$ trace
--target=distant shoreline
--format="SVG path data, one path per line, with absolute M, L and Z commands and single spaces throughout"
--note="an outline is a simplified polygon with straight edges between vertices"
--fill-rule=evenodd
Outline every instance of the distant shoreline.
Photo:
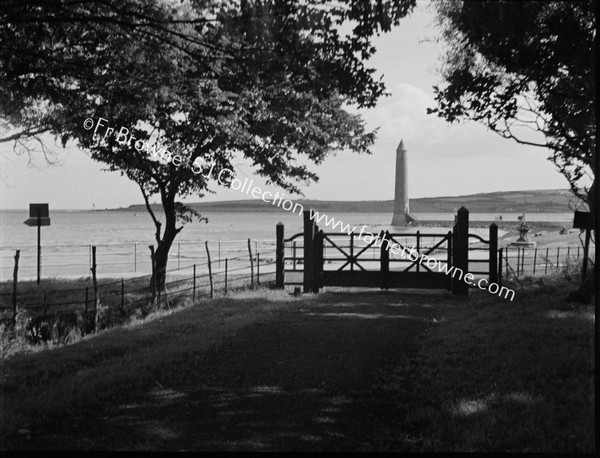
M 506 213 L 524 213 L 528 214 L 545 213 L 565 214 L 573 212 L 574 198 L 569 190 L 565 189 L 551 190 L 516 191 L 483 193 L 460 196 L 448 196 L 410 199 L 410 207 L 411 213 L 455 213 L 458 208 L 464 206 L 472 213 L 489 213 L 499 215 Z M 393 214 L 394 200 L 345 201 L 335 200 L 291 199 L 296 203 L 302 204 L 305 209 L 313 208 L 321 212 L 336 213 L 388 213 Z M 266 205 L 262 200 L 254 199 L 188 203 L 188 206 L 200 212 L 208 212 L 213 211 L 239 213 L 277 213 L 285 210 L 272 205 Z M 106 211 L 125 212 L 146 212 L 146 206 L 142 204 L 134 204 L 127 207 L 96 209 L 57 209 L 53 211 L 80 212 L 102 212 Z M 160 212 L 162 208 L 160 204 L 151 204 L 152 210 Z M 14 208 L 0 211 L 20 211 Z

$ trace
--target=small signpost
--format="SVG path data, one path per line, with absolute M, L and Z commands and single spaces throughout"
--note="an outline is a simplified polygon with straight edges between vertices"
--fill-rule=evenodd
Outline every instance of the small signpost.
M 584 250 L 584 256 L 582 270 L 582 285 L 584 282 L 586 277 L 587 271 L 588 257 L 591 234 L 592 224 L 591 212 L 587 212 L 575 211 L 574 214 L 573 228 L 583 229 L 587 230 L 586 231 Z
M 40 284 L 41 274 L 41 226 L 50 226 L 49 207 L 48 203 L 42 203 L 38 204 L 30 204 L 30 211 L 29 218 L 23 223 L 29 226 L 37 226 L 37 284 Z

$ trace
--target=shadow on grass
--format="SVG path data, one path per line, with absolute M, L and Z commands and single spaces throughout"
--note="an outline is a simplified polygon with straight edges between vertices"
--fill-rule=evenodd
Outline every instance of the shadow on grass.
M 403 363 L 418 350 L 415 337 L 430 323 L 430 307 L 413 299 L 414 305 L 401 300 L 402 294 L 361 293 L 326 293 L 319 296 L 308 296 L 292 302 L 279 298 L 271 302 L 272 319 L 247 319 L 257 299 L 235 299 L 215 304 L 211 313 L 200 313 L 196 307 L 137 328 L 112 333 L 110 341 L 88 341 L 90 347 L 78 349 L 77 354 L 97 353 L 97 360 L 88 364 L 97 381 L 77 396 L 86 405 L 86 393 L 105 391 L 105 395 L 86 408 L 73 409 L 75 399 L 63 398 L 70 407 L 69 417 L 56 421 L 56 411 L 31 429 L 31 440 L 10 439 L 10 448 L 21 448 L 88 449 L 314 450 L 377 450 L 381 431 L 400 425 L 397 406 L 379 400 L 371 388 L 381 369 Z M 52 385 L 58 390 L 70 379 L 79 379 L 84 361 L 79 361 L 68 376 L 58 356 L 52 365 L 57 368 Z M 212 339 L 212 345 L 204 344 L 217 321 L 232 324 L 224 337 Z M 49 390 L 46 385 L 37 387 L 38 398 Z M 136 381 L 133 368 L 141 373 Z M 220 320 L 208 318 L 217 313 Z M 99 364 L 105 367 L 98 373 Z
M 344 290 L 293 298 L 282 292 L 218 300 L 125 329 L 112 331 L 46 355 L 28 355 L 10 362 L 5 392 L 16 400 L 6 403 L 12 433 L 4 445 L 11 449 L 109 449 L 375 451 L 593 451 L 593 308 L 565 311 L 555 290 L 522 291 L 513 303 L 482 293 L 460 300 L 444 292 Z M 31 439 L 13 434 L 20 428 L 28 428 Z
M 381 395 L 393 395 L 396 381 L 402 379 L 402 374 L 411 370 L 417 377 L 412 388 L 410 412 L 404 423 L 421 434 L 420 449 L 430 451 L 531 452 L 592 452 L 594 448 L 594 364 L 593 353 L 594 315 L 592 306 L 566 311 L 564 288 L 547 285 L 541 288 L 521 290 L 515 303 L 500 300 L 484 293 L 473 294 L 469 300 L 453 308 L 438 308 L 439 322 L 425 337 L 418 356 L 412 361 L 412 367 L 399 369 L 385 376 Z

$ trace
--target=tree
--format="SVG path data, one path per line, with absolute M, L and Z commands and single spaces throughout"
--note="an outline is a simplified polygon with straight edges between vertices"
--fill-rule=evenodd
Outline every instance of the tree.
M 182 197 L 210 192 L 218 173 L 229 168 L 236 154 L 250 159 L 258 174 L 289 191 L 298 192 L 297 181 L 317 180 L 317 176 L 296 161 L 303 156 L 318 164 L 335 149 L 368 152 L 375 134 L 365 130 L 361 117 L 347 113 L 343 105 L 372 106 L 385 90 L 364 62 L 374 51 L 370 41 L 374 34 L 389 30 L 414 7 L 414 0 L 366 2 L 355 0 L 337 2 L 253 1 L 189 1 L 175 8 L 167 0 L 117 2 L 106 0 L 83 2 L 11 2 L 0 18 L 0 76 L 6 84 L 0 89 L 0 117 L 9 127 L 20 129 L 6 138 L 23 139 L 48 131 L 60 137 L 64 143 L 73 138 L 96 159 L 138 183 L 155 226 L 157 282 L 162 287 L 170 248 L 183 226 L 179 224 L 201 216 L 177 200 Z M 160 195 L 165 220 L 161 225 L 149 204 L 152 195 Z M 200 173 L 199 163 L 215 164 L 211 173 Z M 94 134 L 83 125 L 88 117 L 95 121 Z M 349 24 L 353 27 L 347 35 L 340 31 Z M 110 135 L 105 127 L 116 129 Z
M 469 2 L 437 1 L 436 6 L 438 24 L 448 45 L 448 53 L 442 66 L 443 88 L 435 88 L 437 107 L 429 110 L 451 122 L 462 120 L 473 120 L 483 124 L 503 137 L 525 144 L 547 148 L 550 152 L 550 159 L 567 179 L 574 194 L 587 203 L 595 218 L 596 116 L 596 37 L 595 6 L 593 1 L 568 2 L 500 1 Z M 593 286 L 587 285 L 575 298 L 588 303 L 593 295 Z

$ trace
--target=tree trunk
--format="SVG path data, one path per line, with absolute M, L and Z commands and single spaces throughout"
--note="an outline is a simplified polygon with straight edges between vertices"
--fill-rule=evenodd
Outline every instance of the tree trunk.
M 159 293 L 164 291 L 169 252 L 177 235 L 183 228 L 176 228 L 176 214 L 174 202 L 174 198 L 169 198 L 163 195 L 162 204 L 164 212 L 165 222 L 164 231 L 158 243 L 154 259 L 154 269 L 150 285 L 151 288 Z
M 581 304 L 589 304 L 594 296 L 595 290 L 594 291 L 595 283 L 595 266 L 590 270 L 588 272 L 585 281 L 578 290 L 573 291 L 568 294 L 565 300 L 568 302 L 573 302 Z
M 164 291 L 168 260 L 170 250 L 177 233 L 170 235 L 166 229 L 165 234 L 159 243 L 155 255 L 155 270 L 152 281 L 155 281 L 156 291 Z
M 588 270 L 586 279 L 579 289 L 570 292 L 565 299 L 568 302 L 573 302 L 581 304 L 589 304 L 593 298 L 595 293 L 595 263 L 592 268 Z M 595 179 L 588 193 L 588 204 L 590 211 L 592 228 L 595 228 L 596 208 L 596 182 Z M 594 232 L 594 240 L 595 238 L 595 230 Z

